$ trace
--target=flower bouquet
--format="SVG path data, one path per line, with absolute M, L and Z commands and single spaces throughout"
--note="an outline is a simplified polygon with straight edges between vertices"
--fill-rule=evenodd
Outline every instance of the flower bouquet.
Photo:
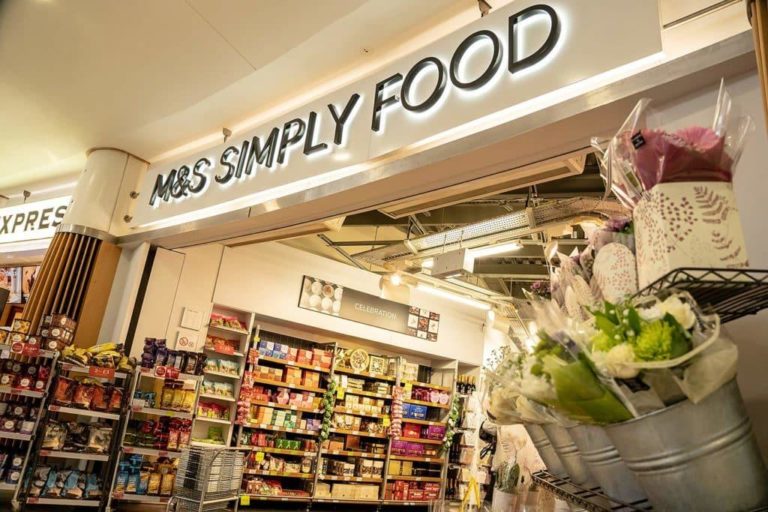
M 690 126 L 673 131 L 648 124 L 650 99 L 641 99 L 604 151 L 594 138 L 593 144 L 602 156 L 599 160 L 606 181 L 617 198 L 627 207 L 633 209 L 639 284 L 642 288 L 677 267 L 745 267 L 748 261 L 732 185 L 734 169 L 741 155 L 746 136 L 752 128 L 751 117 L 734 115 L 730 96 L 721 81 L 712 127 Z

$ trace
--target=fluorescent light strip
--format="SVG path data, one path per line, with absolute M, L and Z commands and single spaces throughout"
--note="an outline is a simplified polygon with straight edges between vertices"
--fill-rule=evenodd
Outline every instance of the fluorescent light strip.
M 478 309 L 487 311 L 492 308 L 489 304 L 476 300 L 469 297 L 460 295 L 444 290 L 427 285 L 423 283 L 417 283 L 417 289 L 424 292 L 459 303 Z
M 470 250 L 471 255 L 476 259 L 515 251 L 520 250 L 523 246 L 521 242 L 517 241 L 512 242 L 497 244 Z

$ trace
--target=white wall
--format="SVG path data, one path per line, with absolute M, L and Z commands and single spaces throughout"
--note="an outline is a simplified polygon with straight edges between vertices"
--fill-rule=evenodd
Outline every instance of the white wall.
M 253 311 L 260 315 L 293 321 L 300 324 L 407 349 L 478 365 L 482 363 L 484 311 L 476 310 L 414 290 L 411 295 L 411 305 L 425 308 L 441 314 L 438 342 L 432 342 L 299 308 L 298 301 L 303 276 L 308 275 L 331 281 L 346 287 L 375 295 L 380 293 L 378 275 L 351 266 L 275 243 L 270 243 L 225 249 L 213 302 L 233 307 Z
M 759 81 L 756 74 L 750 74 L 728 82 L 727 87 L 738 109 L 752 116 L 757 128 L 747 142 L 744 153 L 735 173 L 734 186 L 744 231 L 751 268 L 768 269 L 768 233 L 766 226 L 768 215 L 768 146 Z M 738 381 L 764 457 L 768 461 L 768 381 L 764 375 L 768 364 L 768 310 L 756 315 L 728 323 L 724 329 L 737 344 L 740 352 L 739 357 Z M 667 127 L 675 128 L 692 124 L 711 125 L 714 114 L 714 105 L 717 94 L 717 84 L 713 84 L 703 93 L 687 96 L 676 101 L 662 106 L 659 111 Z

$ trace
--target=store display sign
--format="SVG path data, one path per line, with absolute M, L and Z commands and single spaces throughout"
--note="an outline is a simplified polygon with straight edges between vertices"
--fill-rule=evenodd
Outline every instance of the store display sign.
M 7 243 L 50 238 L 54 235 L 56 227 L 60 224 L 70 203 L 70 196 L 23 204 L 0 209 L 0 244 Z
M 299 303 L 299 307 L 408 335 L 431 341 L 437 341 L 440 318 L 439 314 L 420 308 L 388 300 L 327 281 L 304 275 Z
M 506 5 L 359 81 L 220 144 L 173 161 L 164 161 L 150 166 L 135 208 L 132 226 L 149 228 L 160 223 L 176 223 L 258 204 L 367 171 L 370 162 L 406 148 L 414 153 L 437 143 L 447 143 L 461 135 L 507 122 L 518 116 L 567 98 L 568 87 L 662 52 L 657 2 L 629 0 L 517 0 Z M 255 105 L 243 104 L 244 112 L 253 111 Z M 604 84 L 598 80 L 591 88 Z

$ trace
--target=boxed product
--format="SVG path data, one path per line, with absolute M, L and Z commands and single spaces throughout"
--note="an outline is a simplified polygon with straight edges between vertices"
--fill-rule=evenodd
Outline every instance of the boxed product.
M 303 371 L 303 380 L 302 384 L 308 387 L 312 387 L 316 388 L 320 386 L 320 375 L 318 372 L 310 371 Z
M 397 460 L 391 460 L 389 464 L 388 470 L 388 474 L 394 476 L 400 476 L 401 474 L 401 461 Z
M 421 437 L 421 426 L 416 424 L 408 423 L 404 423 L 402 427 L 402 437 L 419 438 Z
M 302 385 L 302 370 L 294 367 L 290 367 L 285 369 L 285 377 L 284 382 L 294 385 Z
M 312 360 L 313 354 L 311 350 L 302 349 L 298 349 L 297 356 L 297 362 L 303 364 L 308 364 L 306 365 L 312 364 Z

